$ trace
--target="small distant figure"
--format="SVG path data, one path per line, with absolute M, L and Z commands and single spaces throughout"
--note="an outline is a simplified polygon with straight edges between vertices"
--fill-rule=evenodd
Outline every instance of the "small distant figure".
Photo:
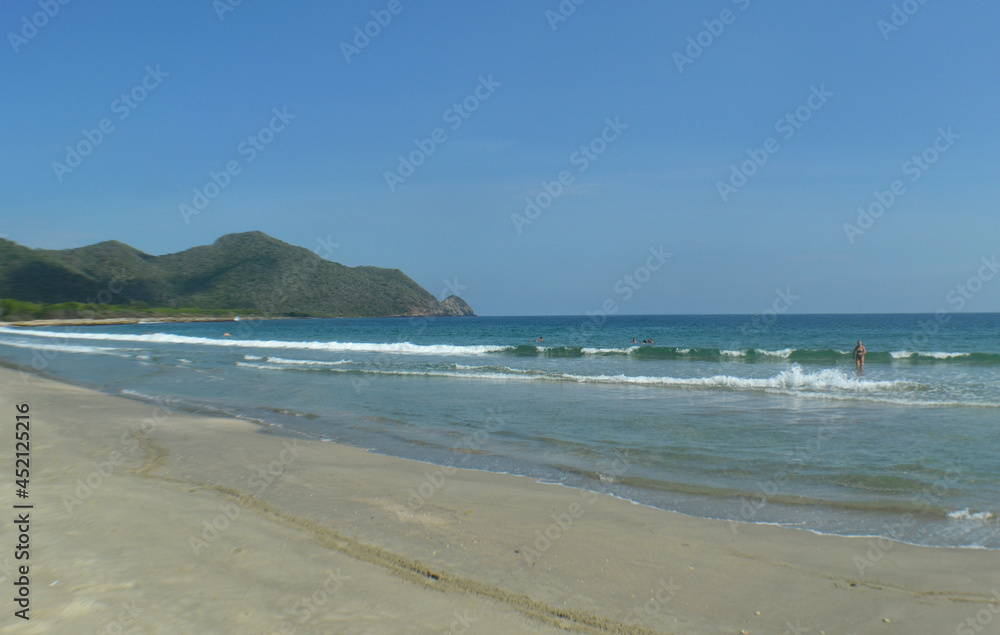
M 224 335 L 224 337 L 230 337 L 230 333 L 229 332 L 225 332 Z
M 636 344 L 637 343 L 636 338 L 633 338 L 632 341 L 633 344 Z
M 539 337 L 536 341 L 538 342 L 542 342 L 543 341 L 543 337 Z
M 642 342 L 643 345 L 646 345 L 647 344 L 647 340 L 645 338 Z
M 651 346 L 654 343 L 652 339 L 650 339 L 649 338 L 648 342 Z
M 853 350 L 852 355 L 855 359 L 857 368 L 861 369 L 864 365 L 865 356 L 867 351 L 861 340 L 858 340 L 857 344 Z

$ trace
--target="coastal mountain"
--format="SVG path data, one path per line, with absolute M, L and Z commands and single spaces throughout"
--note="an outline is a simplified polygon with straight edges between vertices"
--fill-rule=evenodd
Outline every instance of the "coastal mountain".
M 191 307 L 213 310 L 251 311 L 274 316 L 364 317 L 473 315 L 472 309 L 457 295 L 439 301 L 400 270 L 368 266 L 350 267 L 324 259 L 308 249 L 291 245 L 257 231 L 222 236 L 214 244 L 156 257 L 114 240 L 74 249 L 60 250 L 31 249 L 0 238 L 0 298 L 45 304 L 70 302 L 176 308 Z

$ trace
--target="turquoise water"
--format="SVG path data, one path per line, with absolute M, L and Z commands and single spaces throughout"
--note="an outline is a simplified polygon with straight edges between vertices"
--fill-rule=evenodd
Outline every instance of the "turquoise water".
M 0 359 L 139 399 L 171 398 L 187 408 L 232 414 L 310 435 L 438 464 L 520 474 L 602 492 L 696 516 L 731 520 L 733 532 L 744 522 L 775 523 L 829 534 L 887 536 L 918 544 L 1000 548 L 1000 315 L 994 314 L 764 316 L 506 317 L 256 321 L 32 329 L 0 328 Z M 869 350 L 865 368 L 858 372 L 849 352 L 860 338 Z M 414 508 L 423 504 L 418 482 L 402 493 Z

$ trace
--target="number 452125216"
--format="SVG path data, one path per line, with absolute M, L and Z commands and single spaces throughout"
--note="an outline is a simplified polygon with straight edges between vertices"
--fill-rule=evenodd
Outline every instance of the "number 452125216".
M 17 411 L 15 429 L 16 452 L 15 473 L 17 487 L 24 491 L 24 495 L 18 494 L 23 498 L 27 497 L 27 491 L 30 474 L 29 470 L 30 464 L 30 426 L 29 405 L 25 403 L 15 405 Z

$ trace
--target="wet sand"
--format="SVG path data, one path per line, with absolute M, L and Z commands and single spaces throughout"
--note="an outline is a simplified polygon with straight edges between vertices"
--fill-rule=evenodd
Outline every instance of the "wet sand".
M 0 632 L 259 633 L 553 633 L 557 632 L 776 633 L 991 633 L 1000 628 L 1000 551 L 915 547 L 884 540 L 824 536 L 788 529 L 696 519 L 590 493 L 513 476 L 444 468 L 327 442 L 304 440 L 242 421 L 181 412 L 159 404 L 116 397 L 0 367 L 0 410 L 13 436 L 15 403 L 30 403 L 31 441 L 30 622 L 15 618 L 11 599 L 0 623 Z M 5 522 L 0 560 L 5 589 L 11 590 L 16 532 Z M 1 491 L 7 510 L 16 502 L 12 475 Z M 13 467 L 12 444 L 3 445 L 2 465 Z

